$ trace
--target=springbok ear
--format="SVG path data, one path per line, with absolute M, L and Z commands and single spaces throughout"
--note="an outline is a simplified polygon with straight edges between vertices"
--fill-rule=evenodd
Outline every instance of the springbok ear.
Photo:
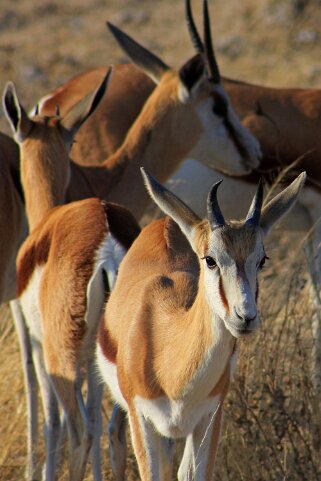
M 8 82 L 5 88 L 3 98 L 3 102 L 4 110 L 7 120 L 8 120 L 14 134 L 14 138 L 18 143 L 22 143 L 28 135 L 32 127 L 32 121 L 20 103 L 18 98 L 16 92 L 13 82 Z
M 163 61 L 154 54 L 138 43 L 120 29 L 107 21 L 107 25 L 120 47 L 136 66 L 142 70 L 157 84 L 159 83 L 163 75 L 169 68 Z
M 193 245 L 193 232 L 195 227 L 201 220 L 188 206 L 172 193 L 160 184 L 141 166 L 141 171 L 148 191 L 152 198 L 161 210 L 170 217 L 177 223 L 189 242 Z
M 74 137 L 83 123 L 90 117 L 97 107 L 102 99 L 106 91 L 112 72 L 112 68 L 110 68 L 107 73 L 100 85 L 97 89 L 94 94 L 91 94 L 85 97 L 81 100 L 60 120 L 60 124 L 63 128 L 63 132 L 66 144 L 71 146 Z
M 206 66 L 203 54 L 198 53 L 194 56 L 181 67 L 179 71 L 179 79 L 180 79 L 178 96 L 182 103 L 186 103 L 194 98 L 198 90 L 200 84 L 206 76 Z
M 286 188 L 276 196 L 263 208 L 261 216 L 260 225 L 265 235 L 268 233 L 275 223 L 277 221 L 291 209 L 295 203 L 300 192 L 305 182 L 307 173 L 303 172 Z

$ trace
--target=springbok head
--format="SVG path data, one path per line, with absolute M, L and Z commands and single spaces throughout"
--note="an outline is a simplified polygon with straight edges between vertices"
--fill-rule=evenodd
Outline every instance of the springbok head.
M 263 240 L 277 220 L 290 210 L 294 204 L 305 181 L 306 174 L 302 173 L 287 187 L 262 208 L 263 198 L 263 187 L 261 181 L 245 219 L 241 221 L 226 221 L 219 206 L 217 198 L 217 190 L 220 182 L 216 183 L 210 191 L 207 201 L 207 207 L 208 219 L 203 221 L 179 199 L 150 176 L 143 171 L 144 179 L 150 194 L 160 209 L 172 218 L 179 226 L 198 258 L 200 263 L 199 290 L 203 289 L 215 325 L 219 328 L 219 320 L 223 320 L 225 326 L 234 337 L 241 337 L 250 333 L 259 326 L 259 317 L 257 308 L 258 288 L 258 275 L 267 258 Z
M 144 109 L 153 125 L 157 122 L 159 128 L 151 129 L 154 136 L 159 132 L 163 132 L 163 136 L 170 145 L 176 145 L 176 151 L 182 154 L 184 158 L 193 158 L 208 165 L 213 168 L 235 175 L 243 175 L 259 165 L 261 154 L 259 144 L 249 131 L 244 128 L 234 112 L 228 97 L 221 83 L 220 75 L 212 45 L 210 25 L 207 3 L 204 0 L 204 47 L 177 71 L 173 70 L 159 58 L 112 24 L 107 24 L 119 45 L 132 61 L 158 85 L 147 101 Z M 163 144 L 165 139 L 159 139 Z
M 59 106 L 57 106 L 56 115 L 50 117 L 46 116 L 38 115 L 38 108 L 36 108 L 35 115 L 29 116 L 19 100 L 13 82 L 8 82 L 4 90 L 3 99 L 4 112 L 11 127 L 16 141 L 21 147 L 25 142 L 29 140 L 41 142 L 50 145 L 57 143 L 58 147 L 64 144 L 64 148 L 69 152 L 75 135 L 81 126 L 85 121 L 95 110 L 105 93 L 111 74 L 112 69 L 109 69 L 104 79 L 96 91 L 85 97 L 80 101 L 63 117 L 60 116 Z
M 42 210 L 65 202 L 65 193 L 69 182 L 70 172 L 69 152 L 74 137 L 78 130 L 88 117 L 93 113 L 103 96 L 105 92 L 110 75 L 110 70 L 96 92 L 86 97 L 73 107 L 64 117 L 60 117 L 58 108 L 57 115 L 49 117 L 36 114 L 30 118 L 19 100 L 13 82 L 8 82 L 4 90 L 3 102 L 5 114 L 13 131 L 14 137 L 20 148 L 20 168 L 24 186 L 27 212 L 29 217 L 31 206 L 34 212 L 38 212 L 39 216 Z M 29 184 L 33 185 L 35 178 L 39 179 L 39 188 L 45 195 L 46 200 L 40 205 L 39 199 L 34 195 L 32 187 L 28 188 Z

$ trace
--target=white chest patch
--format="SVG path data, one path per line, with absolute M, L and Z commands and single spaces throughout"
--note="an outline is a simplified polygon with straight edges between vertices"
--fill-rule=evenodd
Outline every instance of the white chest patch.
M 137 396 L 135 398 L 135 406 L 142 416 L 153 424 L 159 433 L 168 438 L 178 438 L 185 437 L 194 430 L 199 421 L 205 416 L 214 416 L 219 405 L 220 395 L 210 398 L 206 398 L 195 405 L 191 406 L 183 401 L 174 401 L 164 397 L 154 400 L 147 400 Z
M 117 370 L 117 366 L 106 359 L 106 358 L 102 352 L 101 347 L 97 343 L 96 354 L 96 361 L 99 374 L 103 382 L 105 382 L 109 389 L 112 396 L 117 404 L 119 404 L 123 409 L 127 411 L 128 407 L 126 402 L 121 392 L 118 381 Z

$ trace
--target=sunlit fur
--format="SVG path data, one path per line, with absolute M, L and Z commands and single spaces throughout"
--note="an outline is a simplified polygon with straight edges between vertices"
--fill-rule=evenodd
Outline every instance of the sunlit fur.
M 263 238 L 277 220 L 293 206 L 305 180 L 305 174 L 301 174 L 289 187 L 267 204 L 261 214 L 262 189 L 260 185 L 244 222 L 225 222 L 219 210 L 215 195 L 217 186 L 211 192 L 208 203 L 209 220 L 201 221 L 189 207 L 142 169 L 148 192 L 159 207 L 169 216 L 146 226 L 131 247 L 121 263 L 117 280 L 106 307 L 104 319 L 101 323 L 97 340 L 97 362 L 102 376 L 116 401 L 128 414 L 133 446 L 142 480 L 169 479 L 172 468 L 172 454 L 166 447 L 166 438 L 181 438 L 185 440 L 185 450 L 178 474 L 179 481 L 190 477 L 200 481 L 212 479 L 221 423 L 222 406 L 236 363 L 236 339 L 247 335 L 255 330 L 259 324 L 257 308 L 258 274 L 265 257 Z
M 61 118 L 35 117 L 31 120 L 20 105 L 13 86 L 8 84 L 5 96 L 6 114 L 21 145 L 21 180 L 24 192 L 28 220 L 31 232 L 20 249 L 17 260 L 17 269 L 19 305 L 26 322 L 43 403 L 45 423 L 46 458 L 45 477 L 47 481 L 54 481 L 56 477 L 57 454 L 61 448 L 59 411 L 57 401 L 61 404 L 67 423 L 70 441 L 70 479 L 77 481 L 83 479 L 88 455 L 91 448 L 94 481 L 101 481 L 100 455 L 99 451 L 101 390 L 97 384 L 92 358 L 97 327 L 103 309 L 108 283 L 112 284 L 116 276 L 119 262 L 139 231 L 139 227 L 131 214 L 125 208 L 94 198 L 87 199 L 65 205 L 68 185 L 71 176 L 68 146 L 73 134 L 91 109 L 91 102 L 87 102 L 70 117 Z M 38 465 L 33 453 L 36 449 L 34 436 L 36 419 L 30 421 L 28 453 L 28 476 L 32 479 L 38 477 Z M 79 374 L 84 364 L 87 369 L 87 407 L 82 406 Z M 37 394 L 37 383 L 33 386 L 28 386 L 30 413 L 35 414 L 33 405 Z M 81 191 L 81 183 L 74 197 L 88 196 L 88 190 Z

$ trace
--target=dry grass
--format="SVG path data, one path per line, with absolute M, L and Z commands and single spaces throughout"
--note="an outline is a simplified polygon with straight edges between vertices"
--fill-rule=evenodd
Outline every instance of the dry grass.
M 305 261 L 300 248 L 292 249 L 298 244 L 288 235 L 275 235 L 268 251 L 272 261 L 263 273 L 261 298 L 262 328 L 256 336 L 242 343 L 237 374 L 225 405 L 225 426 L 218 455 L 216 481 L 285 481 L 320 480 L 320 422 L 311 384 L 310 368 L 312 344 L 311 323 L 312 312 L 306 282 Z M 82 0 L 58 1 L 42 0 L 2 0 L 0 14 L 0 39 L 1 91 L 8 79 L 14 80 L 21 98 L 27 107 L 31 107 L 39 97 L 80 71 L 106 63 L 124 59 L 106 32 L 104 22 L 108 19 L 126 30 L 152 48 L 170 64 L 178 66 L 192 54 L 182 15 L 182 1 L 160 0 L 94 0 L 90 2 Z M 299 15 L 295 15 L 295 0 L 244 0 L 210 1 L 215 40 L 221 69 L 226 75 L 263 84 L 289 86 L 320 86 L 321 7 L 318 0 L 305 1 L 309 6 Z M 0 313 L 0 481 L 19 481 L 23 479 L 26 451 L 26 409 L 18 345 L 7 307 L 2 307 Z M 105 435 L 104 440 L 104 479 L 112 479 Z M 139 479 L 132 454 L 128 459 L 127 480 Z M 106 399 L 104 416 L 105 424 L 111 411 Z M 194 0 L 194 5 L 199 19 L 199 0 Z M 1 129 L 8 131 L 5 121 L 0 118 Z M 68 478 L 63 471 L 58 481 L 64 481 Z M 88 473 L 87 481 L 92 479 Z
M 312 341 L 311 325 L 312 309 L 310 304 L 304 256 L 297 237 L 283 236 L 276 234 L 268 246 L 268 253 L 271 258 L 270 265 L 262 272 L 260 302 L 262 326 L 259 332 L 250 338 L 239 343 L 240 349 L 238 369 L 225 405 L 225 422 L 217 462 L 215 481 L 316 481 L 320 479 L 321 468 L 319 452 L 320 444 L 320 418 L 316 410 L 317 403 L 313 391 L 310 372 Z M 3 421 L 0 426 L 0 481 L 17 481 L 23 478 L 26 450 L 26 425 L 25 404 L 16 337 L 10 322 L 8 310 L 2 307 L 2 319 L 0 337 L 2 368 L 2 382 L 0 401 Z M 107 435 L 103 440 L 104 479 L 113 479 L 108 456 Z M 137 470 L 132 452 L 130 452 L 127 469 L 127 480 L 133 481 L 138 479 Z M 104 422 L 105 428 L 112 409 L 106 396 L 104 403 Z M 59 477 L 59 481 L 68 481 L 65 463 Z M 92 481 L 89 467 L 86 481 Z M 298 247 L 289 249 L 293 245 Z
M 266 271 L 263 284 L 265 288 L 261 301 L 262 321 L 262 328 L 255 338 L 242 343 L 237 375 L 225 407 L 226 411 L 226 428 L 222 440 L 219 459 L 217 480 L 242 480 L 251 481 L 272 480 L 311 481 L 320 479 L 321 470 L 319 450 L 320 446 L 320 418 L 315 408 L 319 400 L 315 399 L 310 375 L 311 365 L 312 335 L 310 322 L 312 314 L 302 255 L 295 249 L 290 259 L 289 254 Z

